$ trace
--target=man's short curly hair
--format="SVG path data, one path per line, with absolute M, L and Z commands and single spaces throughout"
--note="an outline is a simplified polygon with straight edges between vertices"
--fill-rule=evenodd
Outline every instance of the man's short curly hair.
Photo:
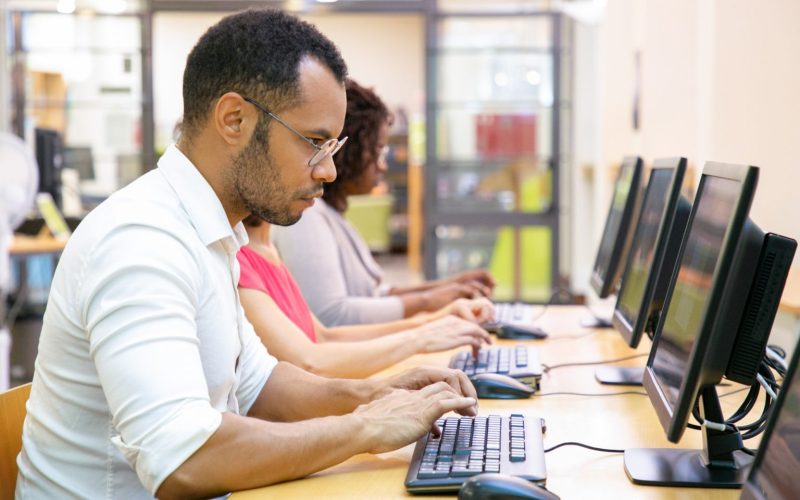
M 334 182 L 325 185 L 323 199 L 333 206 L 341 206 L 346 196 L 344 185 L 349 181 L 359 178 L 367 167 L 378 158 L 379 153 L 378 149 L 379 133 L 380 127 L 385 123 L 391 123 L 392 116 L 386 105 L 372 89 L 361 86 L 349 77 L 346 81 L 347 108 L 344 126 L 341 136 L 348 136 L 348 141 L 334 158 L 337 171 L 337 176 Z
M 303 57 L 312 56 L 329 68 L 337 79 L 343 84 L 347 75 L 347 67 L 337 47 L 312 25 L 292 15 L 273 9 L 251 9 L 225 17 L 205 32 L 188 56 L 183 81 L 183 98 L 184 104 L 183 133 L 190 137 L 199 130 L 219 97 L 231 91 L 260 100 L 274 112 L 296 105 L 300 97 L 298 67 Z

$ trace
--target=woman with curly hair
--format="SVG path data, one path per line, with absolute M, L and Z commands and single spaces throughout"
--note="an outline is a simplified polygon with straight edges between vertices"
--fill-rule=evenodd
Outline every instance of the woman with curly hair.
M 327 326 L 384 322 L 410 317 L 420 312 L 438 310 L 457 298 L 489 296 L 496 282 L 486 270 L 468 271 L 447 279 L 426 282 L 413 287 L 396 287 L 384 282 L 382 269 L 373 258 L 366 243 L 344 216 L 349 196 L 369 193 L 381 180 L 387 168 L 385 157 L 392 117 L 387 107 L 373 91 L 348 78 L 346 83 L 347 107 L 343 136 L 349 137 L 349 141 L 335 157 L 337 176 L 335 181 L 326 185 L 323 200 L 304 212 L 299 222 L 289 227 L 274 227 L 272 238 L 285 264 L 291 272 L 315 315 Z

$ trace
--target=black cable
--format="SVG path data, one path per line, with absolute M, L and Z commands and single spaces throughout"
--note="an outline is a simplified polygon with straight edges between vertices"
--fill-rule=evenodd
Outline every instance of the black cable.
M 557 449 L 564 446 L 576 446 L 581 447 L 595 451 L 610 453 L 624 453 L 626 450 L 614 449 L 609 449 L 597 447 L 577 442 L 564 442 L 553 446 L 549 448 L 544 449 L 544 453 L 548 453 Z
M 534 323 L 542 317 L 545 313 L 550 305 L 553 305 L 556 298 L 565 293 L 571 298 L 574 296 L 567 289 L 561 288 L 557 288 L 551 295 L 543 306 L 542 310 L 535 316 L 531 319 L 531 323 Z
M 579 362 L 558 364 L 550 366 L 548 365 L 542 364 L 543 369 L 545 373 L 547 373 L 552 370 L 558 368 L 576 366 L 585 366 L 606 364 L 610 364 L 623 361 L 649 356 L 649 353 L 645 354 L 643 353 L 609 360 L 605 360 L 588 362 Z
M 728 426 L 731 431 L 739 432 L 743 440 L 749 440 L 764 432 L 773 408 L 774 400 L 767 392 L 764 398 L 764 405 L 760 415 L 752 422 L 741 425 L 736 424 L 749 415 L 756 405 L 762 388 L 761 382 L 756 382 L 750 386 L 718 396 L 723 397 L 746 390 L 749 392 L 742 401 L 738 409 L 722 423 Z M 780 373 L 780 369 L 765 354 L 758 368 L 757 375 L 761 376 L 766 384 L 770 386 L 776 393 L 781 388 L 775 377 L 774 372 Z M 692 415 L 697 422 L 702 424 L 703 420 L 699 411 L 699 397 L 692 411 Z M 688 428 L 696 430 L 703 429 L 697 424 L 687 424 Z M 774 351 L 780 355 L 781 351 Z
M 647 396 L 647 392 L 633 391 L 626 391 L 611 393 L 583 393 L 564 391 L 557 391 L 559 392 L 541 393 L 534 393 L 533 396 L 538 396 L 542 397 L 546 396 L 565 395 L 592 397 L 619 396 L 620 395 L 638 395 Z

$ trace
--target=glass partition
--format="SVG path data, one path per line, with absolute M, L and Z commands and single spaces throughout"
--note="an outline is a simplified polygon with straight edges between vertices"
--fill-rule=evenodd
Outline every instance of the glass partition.
M 56 132 L 60 140 L 60 165 L 64 172 L 73 173 L 74 184 L 65 181 L 63 189 L 77 188 L 83 196 L 103 198 L 139 176 L 143 170 L 143 106 L 145 102 L 143 83 L 142 17 L 135 14 L 104 14 L 102 5 L 96 10 L 80 10 L 81 5 L 90 6 L 91 2 L 79 2 L 78 9 L 72 14 L 42 11 L 18 11 L 11 14 L 13 42 L 9 46 L 14 69 L 13 126 L 29 143 L 34 143 L 37 129 L 48 129 Z
M 487 268 L 498 282 L 492 299 L 500 301 L 520 300 L 528 302 L 546 302 L 550 295 L 552 286 L 550 269 L 552 265 L 552 231 L 549 227 L 533 226 L 518 228 L 510 226 L 475 226 L 441 225 L 434 229 L 438 241 L 436 259 L 437 275 L 444 277 L 451 276 L 465 269 L 476 268 Z
M 442 10 L 430 29 L 429 66 L 433 74 L 429 82 L 426 178 L 426 236 L 426 275 L 436 278 L 474 267 L 493 267 L 500 283 L 497 300 L 545 301 L 551 296 L 550 287 L 558 281 L 558 193 L 559 171 L 566 159 L 562 152 L 569 149 L 569 86 L 563 80 L 562 65 L 569 47 L 562 42 L 566 20 L 554 12 L 504 14 L 502 6 L 520 2 L 483 2 L 495 9 L 471 16 L 470 7 L 478 8 L 478 2 L 454 1 L 437 4 Z

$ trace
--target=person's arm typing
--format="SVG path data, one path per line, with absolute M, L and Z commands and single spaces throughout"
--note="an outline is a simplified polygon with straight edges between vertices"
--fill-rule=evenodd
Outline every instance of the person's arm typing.
M 305 476 L 340 462 L 358 453 L 387 451 L 409 444 L 428 432 L 439 417 L 452 410 L 471 415 L 476 415 L 476 401 L 474 389 L 464 375 L 453 370 L 435 369 L 418 369 L 381 381 L 360 381 L 334 380 L 300 374 L 300 369 L 281 363 L 274 370 L 251 414 L 288 420 L 304 417 L 316 404 L 327 405 L 323 410 L 336 413 L 364 398 L 366 402 L 351 413 L 340 416 L 331 416 L 291 423 L 269 422 L 225 413 L 218 431 L 201 448 L 165 480 L 158 492 L 158 498 L 212 496 L 230 491 L 256 487 Z M 336 400 L 340 397 L 348 403 L 343 405 L 332 404 L 318 399 Z
M 318 375 L 338 377 L 366 377 L 417 353 L 435 352 L 462 346 L 472 346 L 475 350 L 484 342 L 490 342 L 490 335 L 476 324 L 451 316 L 444 317 L 419 327 L 372 339 L 352 342 L 330 342 L 314 343 L 292 322 L 266 293 L 252 289 L 240 289 L 240 296 L 248 318 L 270 352 L 279 359 L 286 361 Z

